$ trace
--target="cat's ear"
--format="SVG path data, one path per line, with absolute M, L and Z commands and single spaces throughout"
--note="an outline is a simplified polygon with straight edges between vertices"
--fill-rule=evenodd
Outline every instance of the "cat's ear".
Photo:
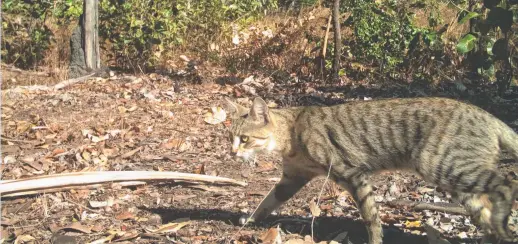
M 239 105 L 240 104 L 235 103 L 226 97 L 224 99 L 226 103 L 226 106 L 228 110 L 231 117 L 236 118 L 241 117 L 247 114 L 248 114 L 249 110 L 243 106 Z
M 250 115 L 252 119 L 258 122 L 265 123 L 265 124 L 269 122 L 270 121 L 270 117 L 267 104 L 266 103 L 262 98 L 258 97 L 256 97 L 253 102 L 249 115 Z

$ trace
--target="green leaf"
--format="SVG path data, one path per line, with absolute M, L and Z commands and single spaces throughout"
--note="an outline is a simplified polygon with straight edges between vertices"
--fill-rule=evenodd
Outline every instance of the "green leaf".
M 491 25 L 492 26 L 498 26 L 504 32 L 505 32 L 509 31 L 512 25 L 513 19 L 513 12 L 509 10 L 504 9 L 500 7 L 495 7 L 489 11 L 487 19 L 487 23 Z
M 493 60 L 489 59 L 487 59 L 484 61 L 484 65 L 483 63 L 482 68 L 485 70 L 489 70 L 492 66 L 494 69 L 494 64 Z
M 499 4 L 501 0 L 485 0 L 483 1 L 484 3 L 484 7 L 489 8 L 487 9 L 491 9 L 495 7 Z
M 457 51 L 462 54 L 464 54 L 472 50 L 475 46 L 476 40 L 477 42 L 477 37 L 472 34 L 468 33 L 458 42 L 457 47 Z
M 493 55 L 493 54 L 492 50 L 495 42 L 495 39 L 493 38 L 489 38 L 489 40 L 487 42 L 486 51 L 489 55 Z
M 480 14 L 475 12 L 468 12 L 465 16 L 458 21 L 459 24 L 463 24 L 467 22 L 469 20 L 480 16 Z
M 491 25 L 486 22 L 488 21 L 480 21 L 477 26 L 481 34 L 481 35 L 486 36 L 488 34 L 491 27 Z
M 434 32 L 430 32 L 432 33 L 429 33 L 424 36 L 424 40 L 427 45 L 432 46 L 434 45 L 437 39 L 437 34 Z
M 508 47 L 506 39 L 502 38 L 495 42 L 492 48 L 492 53 L 494 54 L 495 58 L 495 60 L 502 60 L 507 58 L 508 56 Z

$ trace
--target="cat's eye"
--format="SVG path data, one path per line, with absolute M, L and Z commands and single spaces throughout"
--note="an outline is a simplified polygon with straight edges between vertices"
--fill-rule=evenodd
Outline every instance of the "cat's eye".
M 247 136 L 241 136 L 240 138 L 241 142 L 247 142 L 249 139 L 249 137 Z

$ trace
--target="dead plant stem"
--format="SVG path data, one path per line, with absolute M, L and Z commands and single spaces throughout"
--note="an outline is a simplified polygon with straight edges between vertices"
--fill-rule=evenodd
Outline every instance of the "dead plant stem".
M 328 181 L 329 180 L 332 167 L 332 162 L 330 162 L 329 167 L 328 173 L 322 186 L 318 196 L 316 205 L 319 209 L 320 207 L 320 203 L 322 194 Z M 314 221 L 316 217 L 316 216 L 313 215 L 312 217 L 311 226 L 311 232 L 312 242 L 314 239 Z

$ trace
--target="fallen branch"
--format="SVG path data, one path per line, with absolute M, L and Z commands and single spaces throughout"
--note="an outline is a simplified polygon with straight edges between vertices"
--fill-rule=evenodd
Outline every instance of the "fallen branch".
M 80 77 L 66 80 L 59 83 L 53 86 L 51 89 L 58 90 L 62 89 L 66 87 L 83 81 L 86 80 L 96 74 L 95 72 L 94 72 L 87 75 Z
M 247 183 L 228 178 L 196 174 L 173 172 L 141 171 L 102 171 L 100 172 L 79 172 L 41 176 L 30 178 L 2 181 L 0 181 L 0 194 L 10 194 L 31 191 L 36 191 L 57 188 L 95 184 L 110 182 L 135 181 L 173 181 L 178 180 L 180 181 L 229 184 L 242 186 L 246 186 Z
M 15 193 L 2 194 L 2 197 L 16 197 L 32 195 L 47 193 L 60 192 L 70 190 L 80 190 L 97 189 L 105 186 L 113 188 L 122 187 L 145 185 L 147 182 L 139 181 L 126 181 L 122 182 L 114 183 L 95 184 L 79 186 L 70 186 L 60 187 L 48 189 L 42 189 L 30 191 L 17 192 Z
M 389 206 L 396 208 L 402 208 L 400 207 L 408 208 L 415 211 L 429 210 L 443 212 L 451 214 L 464 215 L 468 215 L 464 207 L 463 207 L 458 204 L 440 202 L 442 203 L 431 203 L 419 202 L 407 200 L 393 200 L 395 201 L 390 201 L 385 204 Z
M 55 85 L 51 86 L 38 85 L 28 86 L 20 86 L 2 91 L 4 93 L 28 91 L 44 91 L 59 90 L 71 85 L 84 81 L 93 76 L 97 73 L 93 72 L 84 76 L 63 81 Z

